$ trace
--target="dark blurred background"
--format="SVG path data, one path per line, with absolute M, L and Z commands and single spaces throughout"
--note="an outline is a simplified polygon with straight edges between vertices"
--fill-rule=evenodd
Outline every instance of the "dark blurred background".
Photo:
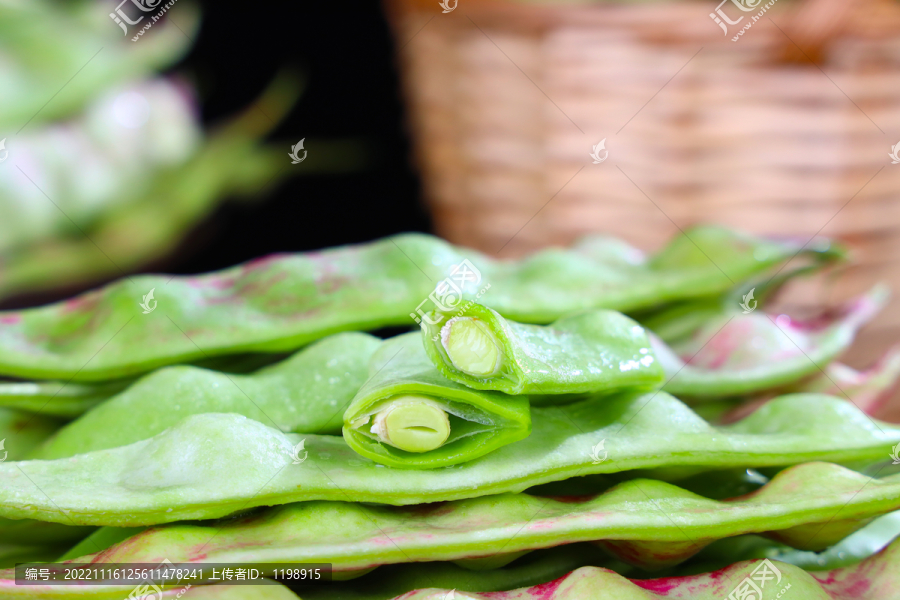
M 306 137 L 305 149 L 313 153 L 315 138 L 354 138 L 364 142 L 370 162 L 359 172 L 291 177 L 265 191 L 258 202 L 225 203 L 187 238 L 182 247 L 157 267 L 173 273 L 191 273 L 222 268 L 271 252 L 298 251 L 369 240 L 402 231 L 429 231 L 429 220 L 419 201 L 419 184 L 411 166 L 409 144 L 402 117 L 400 95 L 391 39 L 379 2 L 355 0 L 337 3 L 273 3 L 264 11 L 241 5 L 228 10 L 208 0 L 200 2 L 204 18 L 192 51 L 171 70 L 195 77 L 204 123 L 213 125 L 248 106 L 283 68 L 294 68 L 302 74 L 306 83 L 298 102 L 268 140 L 284 140 L 285 167 L 290 169 L 289 146 Z

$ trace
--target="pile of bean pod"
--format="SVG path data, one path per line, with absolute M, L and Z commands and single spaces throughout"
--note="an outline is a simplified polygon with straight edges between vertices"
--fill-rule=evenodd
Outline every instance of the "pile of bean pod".
M 766 311 L 783 285 L 845 258 L 838 246 L 758 238 L 704 225 L 686 231 L 650 257 L 618 240 L 594 235 L 567 249 L 550 248 L 516 261 L 502 261 L 417 233 L 312 253 L 271 256 L 219 272 L 196 276 L 135 276 L 58 304 L 0 314 L 0 483 L 0 597 L 136 599 L 135 586 L 18 584 L 12 566 L 21 562 L 205 565 L 330 564 L 332 582 L 154 587 L 154 598 L 515 599 L 788 598 L 889 599 L 900 595 L 900 471 L 900 427 L 871 417 L 900 377 L 900 352 L 892 351 L 866 372 L 836 362 L 887 299 L 878 287 L 840 309 L 802 319 Z

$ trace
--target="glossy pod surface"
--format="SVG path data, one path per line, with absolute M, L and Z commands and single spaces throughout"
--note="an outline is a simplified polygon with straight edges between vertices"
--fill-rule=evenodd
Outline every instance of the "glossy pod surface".
M 660 600 L 664 599 L 723 600 L 740 588 L 738 593 L 749 599 L 758 597 L 745 594 L 755 590 L 767 594 L 761 598 L 789 598 L 800 600 L 894 600 L 900 587 L 900 542 L 896 542 L 883 552 L 857 565 L 837 569 L 824 573 L 809 573 L 795 566 L 778 562 L 766 564 L 761 560 L 742 562 L 709 574 L 653 579 L 630 580 L 607 569 L 592 567 L 581 568 L 559 579 L 527 588 L 503 592 L 479 593 L 455 591 L 451 597 L 457 600 Z M 421 589 L 398 596 L 393 600 L 446 600 L 451 590 Z M 341 600 L 355 600 L 350 596 Z
M 476 390 L 444 378 L 427 357 L 419 333 L 413 332 L 386 341 L 373 357 L 370 367 L 371 375 L 345 412 L 343 434 L 347 444 L 358 453 L 379 463 L 393 467 L 425 469 L 443 467 L 472 460 L 527 437 L 531 430 L 530 410 L 527 397 L 506 395 L 498 392 Z M 450 418 L 449 437 L 439 448 L 420 453 L 408 452 L 382 442 L 368 433 L 370 416 L 393 398 L 416 396 L 428 399 L 435 407 L 446 411 Z
M 368 361 L 381 344 L 379 339 L 364 333 L 346 332 L 323 339 L 280 362 L 247 375 L 228 374 L 190 366 L 171 366 L 147 375 L 125 390 L 64 427 L 32 454 L 30 458 L 47 459 L 60 458 L 92 451 L 127 445 L 156 435 L 188 416 L 212 412 L 229 412 L 245 416 L 285 432 L 336 433 L 340 431 L 344 411 L 366 378 Z
M 505 319 L 492 309 L 472 303 L 455 313 L 434 312 L 422 324 L 424 345 L 431 360 L 445 377 L 477 389 L 496 390 L 511 394 L 530 394 L 545 395 L 613 392 L 630 389 L 650 389 L 663 384 L 663 369 L 651 352 L 649 339 L 644 329 L 633 320 L 615 311 L 605 310 L 590 311 L 562 318 L 547 326 L 526 325 Z M 455 365 L 448 349 L 450 335 L 459 318 L 468 319 L 482 339 L 498 350 L 499 362 L 496 375 L 478 376 L 466 372 Z
M 702 400 L 753 394 L 793 383 L 807 376 L 821 373 L 827 365 L 850 347 L 856 334 L 887 302 L 887 290 L 880 287 L 852 302 L 841 313 L 811 322 L 793 321 L 785 315 L 771 315 L 760 312 L 724 315 L 709 321 L 688 338 L 669 347 L 658 339 L 652 337 L 652 349 L 666 371 L 665 390 L 680 397 Z
M 335 332 L 413 323 L 418 311 L 433 309 L 433 299 L 447 304 L 482 294 L 480 301 L 509 319 L 545 324 L 575 311 L 598 308 L 632 311 L 682 299 L 704 297 L 732 288 L 745 279 L 768 271 L 800 252 L 801 246 L 746 237 L 716 227 L 699 227 L 678 238 L 649 260 L 609 238 L 590 238 L 568 250 L 549 249 L 517 261 L 497 261 L 426 235 L 406 234 L 366 244 L 303 254 L 273 256 L 215 273 L 192 277 L 135 276 L 61 303 L 25 310 L 0 313 L 0 374 L 33 379 L 108 380 L 136 375 L 165 365 L 225 354 L 290 351 Z M 140 307 L 142 296 L 155 289 L 156 308 L 148 314 Z M 447 283 L 463 274 L 462 264 L 468 277 L 452 295 Z M 833 258 L 832 252 L 806 252 L 820 258 Z
M 900 437 L 900 428 L 871 419 L 848 402 L 830 396 L 807 394 L 780 397 L 734 425 L 713 427 L 668 393 L 655 393 L 606 397 L 562 406 L 533 409 L 533 434 L 469 462 L 432 471 L 386 468 L 357 454 L 340 437 L 285 434 L 239 415 L 214 413 L 192 416 L 151 439 L 126 446 L 49 461 L 0 462 L 0 517 L 40 519 L 68 524 L 131 526 L 220 517 L 252 507 L 322 499 L 404 505 L 522 491 L 532 486 L 582 475 L 652 469 L 658 478 L 683 477 L 703 471 L 741 467 L 786 466 L 816 460 L 837 462 L 886 460 Z M 301 441 L 305 448 L 298 464 L 296 448 Z
M 522 494 L 505 494 L 426 506 L 406 507 L 367 506 L 357 503 L 323 501 L 291 504 L 254 515 L 209 525 L 177 524 L 149 529 L 103 551 L 102 556 L 88 555 L 73 562 L 150 562 L 161 552 L 174 563 L 228 562 L 243 565 L 286 562 L 331 563 L 336 572 L 360 572 L 382 564 L 485 558 L 501 554 L 506 564 L 522 552 L 576 542 L 596 542 L 620 560 L 650 570 L 679 564 L 716 540 L 756 532 L 795 548 L 819 550 L 835 544 L 875 517 L 900 508 L 900 474 L 877 480 L 829 463 L 808 463 L 787 469 L 754 493 L 727 501 L 710 500 L 667 483 L 646 479 L 629 480 L 591 499 L 561 501 Z

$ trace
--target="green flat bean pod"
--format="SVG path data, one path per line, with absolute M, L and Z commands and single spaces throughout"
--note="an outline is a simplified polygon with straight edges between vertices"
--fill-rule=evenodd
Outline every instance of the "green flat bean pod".
M 598 566 L 611 569 L 624 576 L 638 576 L 647 574 L 637 568 L 612 559 L 606 551 L 591 543 L 575 543 L 526 553 L 508 566 L 486 570 L 473 570 L 455 563 L 468 563 L 472 561 L 403 563 L 383 566 L 360 577 L 323 586 L 309 586 L 302 589 L 303 600 L 387 600 L 411 590 L 426 587 L 444 587 L 462 591 L 500 591 L 547 582 L 583 566 Z M 744 549 L 750 541 L 755 547 L 775 547 L 772 542 L 753 536 L 743 536 L 718 541 L 705 548 L 694 558 L 680 566 L 653 573 L 664 573 L 669 576 L 679 576 L 717 570 L 739 561 L 765 557 L 750 554 Z M 858 558 L 857 563 L 887 545 L 888 540 L 876 550 Z M 82 553 L 61 559 L 76 558 L 86 553 Z M 707 553 L 716 560 L 706 560 Z M 845 566 L 849 563 L 834 566 Z
M 673 568 L 665 569 L 660 573 L 671 576 L 690 575 L 717 570 L 734 563 L 741 561 L 765 558 L 791 564 L 809 571 L 828 571 L 838 568 L 852 566 L 882 551 L 900 536 L 900 511 L 895 511 L 876 518 L 863 527 L 821 552 L 798 550 L 755 534 L 751 534 L 718 540 L 707 546 L 689 560 Z M 624 568 L 616 562 L 605 563 L 593 562 L 588 564 L 607 567 L 627 576 L 637 572 L 636 567 Z M 367 576 L 353 581 L 363 581 Z M 416 586 L 406 586 L 410 589 Z
M 358 580 L 323 586 L 308 587 L 303 590 L 303 600 L 406 600 L 410 598 L 425 600 L 493 600 L 498 598 L 512 600 L 652 600 L 658 598 L 695 598 L 721 600 L 764 563 L 760 560 L 743 561 L 713 572 L 648 579 L 628 579 L 607 569 L 591 566 L 596 560 L 595 553 L 586 544 L 574 544 L 549 550 L 537 551 L 517 562 L 516 566 L 500 570 L 476 572 L 466 571 L 449 563 L 424 563 L 386 566 Z M 791 564 L 769 561 L 779 572 L 762 586 L 766 592 L 776 583 L 775 595 L 790 583 L 790 592 L 802 600 L 859 600 L 861 589 L 874 594 L 863 596 L 867 600 L 893 600 L 896 587 L 900 580 L 896 575 L 900 558 L 898 541 L 883 552 L 867 558 L 864 562 L 820 573 L 808 573 Z M 266 595 L 288 591 L 279 585 L 261 587 L 221 586 L 192 586 L 183 597 L 244 600 L 248 595 L 265 600 L 293 600 L 295 595 Z M 86 597 L 82 593 L 69 591 L 70 585 L 52 590 L 47 587 L 37 587 L 38 597 L 59 599 Z M 163 592 L 160 600 L 173 597 L 184 589 L 174 588 Z M 804 588 L 811 578 L 821 586 L 820 590 Z M 93 595 L 95 599 L 119 599 L 123 596 Z M 238 591 L 237 595 L 221 596 L 225 590 Z M 496 592 L 484 596 L 476 591 Z M 577 581 L 586 585 L 571 585 Z
M 734 314 L 737 307 L 745 307 L 752 312 L 758 307 L 768 305 L 770 299 L 790 281 L 801 276 L 815 273 L 823 267 L 822 263 L 796 264 L 790 262 L 774 275 L 767 274 L 747 281 L 736 287 L 721 294 L 675 302 L 656 308 L 636 313 L 635 317 L 639 322 L 667 344 L 674 344 L 686 340 L 709 321 L 717 319 L 724 314 Z M 837 260 L 846 258 L 846 253 L 841 247 L 831 248 L 831 259 Z
M 647 314 L 636 315 L 637 320 L 647 329 L 653 332 L 655 336 L 667 344 L 673 344 L 688 339 L 709 321 L 721 318 L 723 314 L 731 314 L 735 305 L 730 303 L 736 302 L 733 293 L 729 292 L 724 295 L 685 301 L 664 306 Z
M 58 547 L 46 547 L 30 545 L 0 544 L 0 569 L 5 569 L 14 568 L 16 564 L 26 562 L 52 562 L 59 558 L 60 552 Z
M 663 389 L 678 396 L 700 400 L 752 394 L 790 384 L 810 375 L 818 373 L 850 346 L 858 330 L 870 320 L 887 302 L 887 289 L 878 287 L 868 294 L 856 300 L 837 316 L 804 323 L 792 320 L 785 315 L 775 316 L 757 313 L 730 315 L 708 322 L 686 341 L 669 347 L 651 335 L 652 349 L 666 372 L 667 380 Z
M 445 379 L 427 357 L 419 334 L 414 332 L 387 340 L 373 356 L 370 367 L 371 377 L 358 392 L 344 415 L 343 436 L 350 448 L 378 463 L 394 467 L 428 469 L 448 466 L 472 460 L 527 437 L 531 430 L 530 407 L 526 396 L 508 396 L 499 392 L 474 390 L 464 385 Z
M 900 540 L 883 552 L 859 564 L 823 573 L 809 573 L 793 565 L 776 562 L 765 563 L 761 560 L 742 562 L 712 573 L 692 576 L 642 580 L 630 580 L 609 570 L 596 567 L 582 567 L 559 579 L 530 587 L 503 592 L 477 593 L 435 588 L 415 590 L 398 596 L 394 600 L 648 600 L 680 598 L 695 600 L 718 600 L 736 598 L 757 599 L 784 598 L 806 600 L 894 600 L 900 584 Z
M 582 475 L 653 469 L 655 477 L 673 479 L 713 470 L 786 466 L 808 461 L 884 461 L 900 438 L 900 427 L 873 420 L 846 401 L 823 395 L 794 395 L 777 398 L 737 424 L 714 428 L 678 400 L 664 393 L 617 395 L 560 406 L 533 409 L 533 435 L 469 462 L 433 471 L 387 468 L 356 454 L 341 437 L 286 434 L 239 415 L 213 413 L 191 416 L 155 437 L 126 446 L 49 461 L 0 462 L 0 517 L 89 525 L 137 526 L 191 519 L 217 518 L 252 507 L 322 499 L 404 505 L 522 491 L 532 486 Z
M 62 425 L 62 421 L 43 415 L 36 415 L 0 407 L 0 462 L 23 460 L 37 447 L 55 432 Z
M 785 388 L 786 393 L 802 392 L 831 394 L 840 397 L 848 398 L 856 406 L 868 414 L 874 414 L 885 404 L 900 378 L 900 346 L 896 346 L 884 354 L 876 363 L 869 368 L 861 371 L 844 364 L 836 362 L 830 363 L 823 374 L 816 375 L 805 381 Z
M 0 381 L 0 406 L 36 413 L 61 417 L 74 417 L 83 413 L 126 387 L 129 382 L 120 382 L 77 384 L 58 381 L 34 382 Z
M 633 320 L 615 311 L 597 310 L 564 317 L 547 326 L 527 325 L 505 319 L 492 309 L 476 304 L 469 304 L 455 312 L 434 311 L 422 322 L 423 342 L 430 359 L 445 377 L 476 389 L 501 391 L 510 394 L 537 394 L 541 395 L 607 393 L 629 389 L 648 390 L 663 384 L 663 370 L 651 352 L 647 332 Z
M 763 404 L 779 394 L 804 393 L 819 393 L 833 395 L 851 402 L 858 408 L 867 414 L 874 415 L 888 401 L 900 378 L 900 346 L 891 349 L 869 368 L 864 370 L 857 370 L 842 363 L 832 362 L 820 373 L 772 392 L 768 392 L 750 401 L 744 399 L 732 398 L 719 400 L 698 404 L 694 409 L 705 419 L 713 423 L 729 423 L 737 421 L 750 414 Z
M 409 591 L 425 587 L 444 587 L 460 592 L 464 590 L 491 591 L 508 590 L 525 586 L 535 585 L 561 577 L 578 568 L 585 566 L 606 566 L 613 562 L 605 551 L 588 543 L 577 543 L 532 552 L 515 561 L 512 565 L 497 569 L 473 571 L 449 562 L 409 563 L 383 566 L 361 577 L 324 586 L 309 587 L 303 590 L 303 600 L 388 600 Z
M 896 511 L 877 518 L 861 529 L 820 553 L 792 549 L 788 546 L 766 549 L 760 558 L 766 557 L 795 565 L 810 570 L 822 571 L 852 565 L 881 551 L 900 535 L 900 512 Z
M 28 519 L 10 519 L 0 518 L 0 539 L 5 543 L 23 546 L 42 545 L 40 546 L 70 545 L 86 537 L 96 530 L 92 527 L 80 526 L 69 526 L 64 524 Z
M 629 565 L 616 561 L 592 543 L 576 543 L 530 552 L 506 567 L 485 571 L 473 571 L 449 562 L 411 563 L 382 566 L 370 573 L 358 578 L 324 587 L 311 587 L 303 591 L 304 600 L 390 600 L 409 591 L 424 588 L 443 588 L 457 592 L 494 592 L 532 586 L 552 581 L 582 567 L 603 567 L 626 577 L 643 578 L 647 573 Z M 741 561 L 767 558 L 804 567 L 791 561 L 791 553 L 821 556 L 789 549 L 783 554 L 771 554 L 769 550 L 779 546 L 766 539 L 751 535 L 723 539 L 709 545 L 688 561 L 676 567 L 653 572 L 654 579 L 693 576 L 720 570 Z M 879 552 L 891 542 L 894 537 L 877 536 L 879 541 L 877 547 L 860 548 L 852 558 L 825 560 L 827 566 L 816 570 L 828 570 L 855 565 Z M 845 543 L 880 521 L 897 513 L 892 513 L 876 520 L 828 550 L 825 554 L 845 553 Z
M 712 499 L 720 500 L 747 494 L 757 490 L 768 482 L 769 478 L 761 474 L 758 470 L 738 467 L 730 469 L 701 472 L 693 475 L 677 477 L 678 485 L 688 491 Z M 639 477 L 647 477 L 646 473 L 639 471 L 626 471 L 617 473 L 598 474 L 571 478 L 529 488 L 525 491 L 531 495 L 555 497 L 569 497 L 592 496 L 603 492 L 622 482 Z M 670 477 L 670 481 L 677 480 Z
M 106 380 L 136 375 L 169 364 L 223 354 L 290 351 L 335 332 L 410 324 L 437 305 L 452 308 L 464 297 L 479 300 L 505 317 L 523 322 L 548 323 L 572 312 L 595 308 L 631 311 L 681 299 L 705 297 L 731 288 L 747 278 L 769 271 L 802 250 L 799 245 L 756 239 L 713 227 L 697 227 L 672 242 L 650 260 L 622 252 L 605 238 L 589 238 L 568 250 L 551 248 L 517 261 L 498 261 L 427 235 L 406 234 L 366 244 L 334 248 L 312 253 L 268 257 L 216 273 L 188 277 L 134 276 L 64 302 L 41 307 L 0 313 L 0 374 L 29 379 Z M 155 289 L 156 310 L 146 315 L 141 307 L 142 296 Z M 804 252 L 819 261 L 834 258 L 828 250 Z
M 105 549 L 147 529 L 143 527 L 128 527 L 124 528 L 110 527 L 102 527 L 96 529 L 73 546 L 70 546 L 66 552 L 58 557 L 58 561 L 63 561 L 76 558 L 87 554 L 100 552 Z
M 830 463 L 808 463 L 788 468 L 755 493 L 728 501 L 711 500 L 658 480 L 642 479 L 627 481 L 594 498 L 562 501 L 519 494 L 507 494 L 414 507 L 365 506 L 359 503 L 318 501 L 287 505 L 244 517 L 211 524 L 173 524 L 146 530 L 97 554 L 76 558 L 72 562 L 151 562 L 161 554 L 174 563 L 228 562 L 243 565 L 288 562 L 331 563 L 336 574 L 353 575 L 383 564 L 487 558 L 501 553 L 507 555 L 574 542 L 595 542 L 623 561 L 649 570 L 680 564 L 716 540 L 754 532 L 797 549 L 820 550 L 840 541 L 875 517 L 900 508 L 900 474 L 876 480 Z
M 8 409 L 0 408 L 0 463 L 22 460 L 57 430 L 62 423 L 56 419 L 41 415 L 28 414 Z M 15 520 L 0 518 L 0 547 L 7 545 L 6 556 L 17 556 L 20 549 L 24 548 L 26 552 L 32 552 L 35 546 L 45 546 L 79 539 L 90 533 L 91 527 L 68 527 L 64 525 L 31 520 Z
M 365 333 L 345 332 L 321 340 L 285 360 L 247 375 L 230 375 L 191 366 L 167 367 L 143 377 L 126 390 L 64 427 L 32 454 L 32 458 L 47 459 L 60 458 L 97 450 L 124 446 L 153 436 L 176 424 L 186 416 L 212 412 L 229 412 L 239 414 L 284 431 L 331 434 L 340 432 L 344 411 L 366 379 L 369 360 L 381 344 L 381 340 Z

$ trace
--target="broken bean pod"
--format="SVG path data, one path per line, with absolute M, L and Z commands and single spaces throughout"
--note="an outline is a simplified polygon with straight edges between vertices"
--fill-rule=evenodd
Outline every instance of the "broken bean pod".
M 343 436 L 350 448 L 375 462 L 393 467 L 427 469 L 448 466 L 472 460 L 527 437 L 532 429 L 528 398 L 524 396 L 510 396 L 497 392 L 476 390 L 444 378 L 428 358 L 418 333 L 409 333 L 386 341 L 373 357 L 370 367 L 371 377 L 359 391 L 344 415 Z
M 434 311 L 422 324 L 422 337 L 428 356 L 445 377 L 476 389 L 501 391 L 510 394 L 551 395 L 567 394 L 608 393 L 626 390 L 648 390 L 663 384 L 663 370 L 653 355 L 646 331 L 629 317 L 610 310 L 589 311 L 562 318 L 547 326 L 522 324 L 504 318 L 494 310 L 477 304 L 471 304 L 456 312 Z

